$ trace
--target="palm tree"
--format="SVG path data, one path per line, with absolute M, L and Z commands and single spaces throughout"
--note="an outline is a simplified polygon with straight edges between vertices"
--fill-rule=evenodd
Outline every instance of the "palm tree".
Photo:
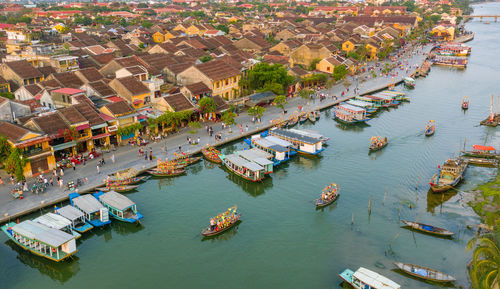
M 500 276 L 500 225 L 497 225 L 493 233 L 486 234 L 475 237 L 468 242 L 467 247 L 467 251 L 474 249 L 472 264 L 469 270 L 469 273 L 473 288 L 478 289 L 486 289 L 499 288 Z

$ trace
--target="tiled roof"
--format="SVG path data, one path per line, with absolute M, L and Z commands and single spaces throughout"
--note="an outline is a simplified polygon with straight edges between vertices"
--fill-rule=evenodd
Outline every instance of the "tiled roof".
M 188 89 L 193 95 L 197 95 L 205 93 L 211 92 L 211 89 L 208 87 L 202 82 L 196 82 L 198 83 L 188 84 L 190 85 L 185 85 L 186 89 Z
M 150 93 L 150 91 L 143 83 L 138 80 L 133 76 L 129 76 L 127 77 L 119 78 L 115 79 L 133 95 L 138 95 L 148 93 Z
M 98 80 L 100 81 L 90 82 L 87 85 L 89 86 L 103 97 L 107 97 L 112 96 L 116 94 L 112 88 L 106 83 L 102 80 Z
M 104 77 L 96 68 L 92 67 L 91 68 L 87 68 L 79 70 L 79 73 L 84 76 L 86 80 L 87 79 L 88 82 L 92 82 L 100 80 L 102 80 Z
M 71 106 L 63 108 L 62 108 L 57 111 L 62 114 L 63 117 L 72 125 L 78 124 L 79 123 L 86 122 L 87 120 L 75 107 Z
M 43 77 L 48 77 L 49 75 L 57 72 L 54 67 L 50 66 L 46 66 L 44 67 L 40 67 L 36 68 L 45 76 Z
M 2 121 L 0 121 L 0 135 L 2 135 L 6 137 L 6 138 L 14 143 L 16 143 L 22 139 L 26 134 L 30 132 L 28 129 L 22 127 L 8 122 Z
M 42 91 L 42 88 L 36 84 L 30 84 L 32 85 L 27 85 L 23 87 L 33 96 L 34 96 L 36 95 Z
M 194 66 L 209 78 L 214 81 L 221 80 L 241 74 L 240 71 L 223 61 L 215 60 L 211 61 Z
M 43 77 L 42 73 L 32 66 L 28 61 L 24 60 L 18 60 L 20 61 L 5 62 L 4 65 L 8 66 L 11 70 L 15 72 L 17 75 L 23 79 L 39 78 Z
M 52 78 L 57 80 L 61 85 L 61 86 L 66 87 L 78 88 L 83 85 L 83 82 L 72 72 L 64 72 L 60 73 L 56 73 L 51 75 Z
M 80 104 L 74 105 L 74 108 L 78 110 L 80 114 L 82 114 L 89 122 L 90 126 L 93 126 L 105 123 L 105 120 L 103 120 L 98 112 L 90 105 L 86 103 L 84 103 Z
M 194 105 L 181 93 L 176 93 L 176 94 L 165 96 L 164 99 L 172 108 L 175 111 L 182 111 L 194 108 Z
M 133 113 L 135 110 L 125 101 L 119 101 L 121 102 L 116 102 L 109 104 L 105 105 L 104 107 L 108 108 L 114 115 L 121 115 L 129 113 Z
M 69 129 L 69 126 L 63 118 L 57 113 L 53 113 L 46 115 L 33 118 L 32 117 L 32 121 L 45 133 L 49 135 L 55 135 L 59 134 L 66 129 Z

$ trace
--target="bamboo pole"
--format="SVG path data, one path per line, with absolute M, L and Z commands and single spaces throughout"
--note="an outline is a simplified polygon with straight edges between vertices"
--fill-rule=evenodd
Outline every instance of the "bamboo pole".
M 372 207 L 372 196 L 370 195 L 369 203 L 368 212 L 369 210 L 369 215 L 371 215 Z

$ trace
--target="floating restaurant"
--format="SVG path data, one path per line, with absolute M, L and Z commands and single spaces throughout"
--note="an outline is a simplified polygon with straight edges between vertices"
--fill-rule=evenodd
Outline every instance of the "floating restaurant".
M 345 103 L 342 103 L 338 105 L 334 111 L 335 119 L 341 122 L 351 124 L 362 123 L 367 121 L 371 119 L 367 117 L 367 113 L 366 109 Z
M 270 153 L 260 150 L 256 148 L 251 148 L 251 149 L 236 151 L 235 154 L 236 154 L 240 157 L 250 162 L 253 162 L 263 167 L 264 168 L 264 172 L 265 174 L 269 174 L 273 172 L 274 163 L 269 159 L 273 159 L 273 155 Z
M 93 194 L 95 198 L 99 200 L 109 211 L 110 215 L 114 218 L 121 221 L 132 223 L 137 222 L 144 217 L 137 211 L 137 207 L 135 203 L 125 196 L 114 191 L 104 192 L 100 191 Z
M 302 154 L 309 155 L 316 155 L 325 149 L 322 146 L 323 143 L 321 139 L 314 138 L 293 132 L 288 130 L 280 129 L 275 128 L 268 131 L 268 134 L 291 143 L 293 145 L 293 149 Z
M 252 147 L 273 155 L 272 160 L 275 167 L 283 162 L 288 161 L 292 155 L 297 152 L 290 150 L 292 144 L 288 142 L 272 136 L 263 137 L 259 134 L 252 136 L 247 143 Z

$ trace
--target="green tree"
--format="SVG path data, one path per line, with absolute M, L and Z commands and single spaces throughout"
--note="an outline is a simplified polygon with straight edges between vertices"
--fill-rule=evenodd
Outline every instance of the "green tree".
M 216 29 L 224 32 L 227 34 L 229 33 L 229 29 L 228 26 L 227 26 L 223 24 L 220 24 L 216 26 Z
M 261 118 L 262 117 L 266 110 L 265 108 L 261 106 L 256 105 L 254 106 L 253 106 L 248 109 L 248 113 L 249 115 L 257 118 Z
M 230 111 L 227 111 L 223 113 L 221 117 L 222 122 L 226 124 L 227 125 L 231 125 L 235 124 L 235 122 L 236 114 L 234 112 Z
M 9 155 L 10 153 L 10 145 L 8 142 L 6 137 L 2 135 L 0 135 L 0 162 L 2 162 L 3 163 Z
M 347 75 L 348 71 L 346 66 L 344 65 L 338 65 L 340 66 L 335 66 L 334 70 L 333 77 L 336 81 L 343 79 L 344 79 L 345 75 Z
M 15 147 L 11 148 L 10 153 L 5 162 L 6 170 L 9 173 L 14 174 L 17 180 L 21 180 L 24 179 L 23 169 L 28 162 L 27 158 L 22 158 L 18 148 Z
M 436 15 L 432 15 L 429 17 L 430 19 L 433 23 L 433 24 L 437 24 L 439 20 L 440 22 L 441 18 L 441 15 L 435 14 Z
M 15 97 L 13 93 L 11 92 L 0 92 L 0 96 L 10 99 L 14 99 Z
M 287 103 L 287 100 L 285 95 L 278 95 L 274 100 L 275 105 L 280 108 L 284 111 L 284 105 L 288 104 Z
M 417 7 L 414 1 L 407 1 L 403 3 L 402 6 L 405 6 L 407 10 L 407 11 L 411 12 L 415 10 Z
M 137 7 L 138 8 L 148 8 L 148 5 L 146 3 L 142 3 L 142 2 L 138 4 Z
M 202 113 L 211 113 L 215 112 L 216 108 L 216 103 L 213 98 L 209 97 L 203 97 L 199 102 L 199 108 Z
M 497 224 L 493 233 L 485 234 L 474 238 L 469 241 L 467 245 L 467 250 L 474 248 L 472 263 L 469 272 L 470 279 L 472 284 L 472 287 L 476 289 L 491 289 L 498 285 L 500 281 L 500 225 Z
M 268 89 L 278 94 L 283 94 L 286 88 L 293 82 L 294 78 L 288 74 L 286 69 L 280 64 L 275 64 L 271 65 L 267 63 L 257 63 L 253 69 L 248 72 L 247 76 L 240 81 L 240 85 L 244 88 L 253 91 L 258 90 L 263 91 L 265 87 L 267 91 Z
M 145 28 L 151 28 L 153 25 L 154 24 L 148 21 L 143 21 L 141 24 L 142 27 Z
M 200 57 L 199 60 L 204 63 L 209 61 L 212 60 L 212 56 L 210 55 L 204 55 Z
M 319 58 L 314 58 L 311 63 L 309 67 L 310 72 L 311 71 L 316 70 L 316 65 L 322 60 Z

